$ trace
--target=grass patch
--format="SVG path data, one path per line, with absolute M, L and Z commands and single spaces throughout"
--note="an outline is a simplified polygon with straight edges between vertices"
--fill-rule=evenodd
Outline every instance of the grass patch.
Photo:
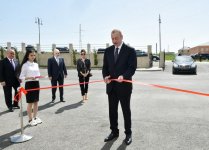
M 165 54 L 165 60 L 174 60 L 175 56 L 175 54 Z

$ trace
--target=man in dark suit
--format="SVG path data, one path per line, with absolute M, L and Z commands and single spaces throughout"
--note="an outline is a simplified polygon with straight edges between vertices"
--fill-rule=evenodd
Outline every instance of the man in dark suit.
M 14 101 L 12 105 L 12 88 L 13 88 L 15 92 L 15 96 L 17 93 L 17 89 L 20 85 L 20 83 L 18 79 L 20 66 L 18 60 L 14 59 L 15 53 L 16 52 L 12 49 L 9 49 L 6 51 L 6 55 L 7 57 L 0 61 L 0 82 L 3 87 L 5 97 L 5 101 L 8 108 L 10 112 L 13 112 L 13 108 L 18 108 L 19 110 L 18 102 Z
M 104 56 L 103 65 L 103 69 L 102 71 L 104 80 L 106 84 L 106 91 L 108 95 L 109 107 L 109 113 L 110 125 L 111 133 L 106 137 L 104 141 L 106 142 L 118 137 L 119 136 L 118 121 L 118 103 L 120 102 L 121 105 L 124 118 L 124 122 L 126 138 L 124 140 L 125 144 L 128 145 L 132 142 L 131 120 L 131 116 L 130 101 L 132 90 L 132 84 L 133 83 L 123 82 L 123 80 L 132 80 L 132 76 L 134 75 L 137 65 L 136 53 L 134 48 L 132 48 L 127 45 L 122 41 L 123 37 L 123 36 L 120 30 L 114 30 L 111 32 L 111 36 L 113 44 L 113 45 L 107 48 L 106 48 Z M 117 81 L 111 80 L 112 79 L 117 79 Z
M 51 81 L 51 85 L 53 86 L 57 86 L 57 81 L 59 85 L 63 85 L 64 83 L 64 78 L 68 77 L 67 76 L 67 70 L 65 64 L 64 59 L 59 57 L 60 55 L 60 53 L 58 49 L 54 49 L 53 52 L 53 57 L 49 58 L 48 61 L 48 76 Z M 63 87 L 59 87 L 60 97 L 60 102 L 65 102 L 63 96 Z M 54 103 L 56 96 L 56 92 L 57 88 L 52 88 L 52 102 Z

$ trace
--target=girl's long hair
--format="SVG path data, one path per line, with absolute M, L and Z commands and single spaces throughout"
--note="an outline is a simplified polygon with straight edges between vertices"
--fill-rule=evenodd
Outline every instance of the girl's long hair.
M 21 69 L 23 65 L 23 64 L 27 62 L 28 60 L 28 56 L 29 58 L 30 53 L 34 53 L 36 51 L 32 49 L 31 50 L 27 50 L 25 55 L 24 56 L 24 57 L 21 64 Z M 37 62 L 36 58 L 35 57 L 34 62 Z

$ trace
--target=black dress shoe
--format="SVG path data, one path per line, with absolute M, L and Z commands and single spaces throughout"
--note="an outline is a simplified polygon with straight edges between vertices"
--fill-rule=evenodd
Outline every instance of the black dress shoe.
M 9 112 L 13 112 L 13 108 L 11 108 L 13 107 L 9 108 Z
M 126 138 L 124 140 L 125 144 L 127 145 L 131 144 L 132 140 L 132 136 L 130 135 L 126 135 Z
M 55 99 L 51 99 L 53 100 L 50 102 L 54 103 L 55 101 Z
M 109 136 L 107 136 L 104 140 L 104 142 L 107 142 L 113 140 L 115 138 L 119 137 L 119 133 L 115 133 L 114 135 L 114 133 L 110 133 Z
M 63 100 L 65 99 L 60 99 L 60 102 L 67 102 Z
M 20 109 L 20 106 L 16 105 L 13 105 L 13 108 L 16 109 Z

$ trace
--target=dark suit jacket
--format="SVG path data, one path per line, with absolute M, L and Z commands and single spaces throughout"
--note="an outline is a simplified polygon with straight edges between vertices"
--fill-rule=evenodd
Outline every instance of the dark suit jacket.
M 127 80 L 132 80 L 132 76 L 134 75 L 137 65 L 137 61 L 135 49 L 130 47 L 127 45 L 123 43 L 122 47 L 121 47 L 119 55 L 116 64 L 114 61 L 114 52 L 115 46 L 113 45 L 109 47 L 105 50 L 103 62 L 103 67 L 102 71 L 103 75 L 103 78 L 110 75 L 111 79 L 116 79 L 121 75 Z M 112 82 L 109 84 L 107 84 L 107 89 L 106 91 L 108 95 L 113 89 L 115 90 L 122 96 L 129 94 L 131 94 L 132 90 L 132 85 L 133 84 L 124 82 L 120 83 L 116 82 Z
M 51 79 L 53 80 L 57 80 L 59 76 L 60 75 L 63 79 L 65 74 L 66 75 L 67 75 L 67 71 L 64 60 L 63 58 L 59 58 L 59 66 L 55 58 L 53 57 L 52 57 L 48 59 L 48 76 L 53 78 Z
M 19 75 L 20 71 L 20 65 L 18 61 L 19 60 L 13 59 L 15 66 L 15 70 L 14 68 L 10 62 L 8 58 L 4 58 L 4 59 L 0 61 L 0 82 L 5 82 L 7 86 L 16 86 L 16 87 L 20 86 L 20 84 L 18 80 Z
M 81 73 L 79 72 L 86 73 L 89 71 L 90 73 L 91 69 L 91 63 L 89 59 L 85 59 L 84 63 L 81 59 L 78 59 L 77 62 L 77 67 L 78 75 L 79 77 L 83 77 Z

